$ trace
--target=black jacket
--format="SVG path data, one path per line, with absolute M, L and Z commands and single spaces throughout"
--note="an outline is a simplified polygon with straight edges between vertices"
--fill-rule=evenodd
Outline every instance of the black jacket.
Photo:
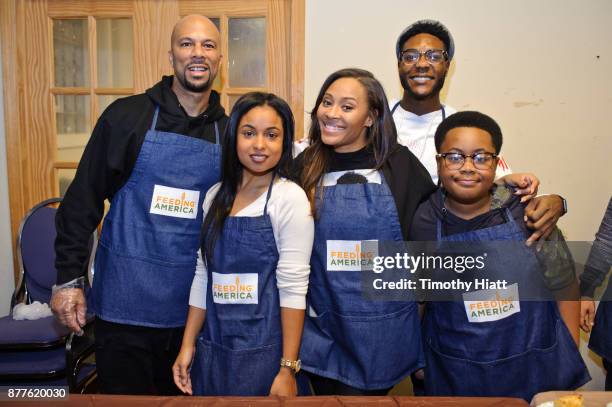
M 151 126 L 156 105 L 160 107 L 156 129 L 171 132 L 215 142 L 215 120 L 221 136 L 224 132 L 227 118 L 218 93 L 211 91 L 209 105 L 205 112 L 196 117 L 190 117 L 185 112 L 171 88 L 173 76 L 164 76 L 161 81 L 144 93 L 120 99 L 111 104 L 100 116 L 82 156 L 74 179 L 67 191 L 56 216 L 57 237 L 55 243 L 56 255 L 57 283 L 61 284 L 85 274 L 87 270 L 88 250 L 88 242 L 91 235 L 102 219 L 105 199 L 111 201 L 116 192 L 120 190 L 130 176 L 141 148 L 146 132 Z
M 607 208 L 594 241 L 587 260 L 584 271 L 580 276 L 581 295 L 588 297 L 593 298 L 596 288 L 601 285 L 609 274 L 612 266 L 612 198 L 611 196 Z M 607 285 L 612 285 L 612 279 L 610 279 Z

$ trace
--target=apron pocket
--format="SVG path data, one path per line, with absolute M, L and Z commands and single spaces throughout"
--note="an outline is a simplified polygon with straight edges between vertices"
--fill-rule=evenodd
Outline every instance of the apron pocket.
M 99 243 L 107 247 L 119 255 L 136 258 L 160 264 L 178 265 L 185 264 L 194 264 L 197 257 L 198 244 L 200 236 L 199 226 L 190 220 L 181 220 L 171 227 L 165 228 L 158 224 L 158 230 L 133 222 L 127 227 L 128 221 L 122 223 L 111 220 L 105 220 Z
M 419 319 L 416 304 L 412 303 L 399 311 L 389 314 L 374 316 L 348 316 L 326 311 L 316 318 L 310 317 L 304 334 L 301 355 L 303 364 L 307 370 L 328 377 L 334 378 L 352 386 L 363 389 L 379 389 L 393 386 L 414 371 L 423 366 Z
M 583 361 L 567 329 L 561 320 L 557 319 L 555 329 L 556 334 L 554 343 L 549 348 L 531 348 L 522 353 L 501 359 L 484 362 L 446 355 L 436 348 L 430 338 L 427 342 L 425 387 L 427 395 L 440 396 L 489 396 L 520 397 L 528 401 L 538 392 L 553 390 L 573 390 L 590 379 Z
M 282 342 L 282 331 L 279 331 L 280 326 L 280 314 L 276 313 L 272 315 L 268 318 L 261 315 L 257 315 L 250 310 L 244 310 L 249 305 L 227 305 L 222 308 L 219 304 L 215 304 L 217 315 L 219 321 L 215 330 L 220 339 L 216 341 L 223 343 L 226 348 L 237 349 L 248 349 L 252 344 L 271 343 Z M 250 318 L 244 318 L 245 315 L 248 316 L 251 311 Z M 243 318 L 240 318 L 241 311 Z
M 195 264 L 190 265 L 156 264 L 152 262 L 130 257 L 125 257 L 111 251 L 104 244 L 100 244 L 96 254 L 93 284 L 93 292 L 94 306 L 97 315 L 114 322 L 157 327 L 176 327 L 184 325 L 188 310 L 189 293 L 194 274 Z
M 280 368 L 279 362 L 282 355 L 281 343 L 261 347 L 239 350 L 234 350 L 218 345 L 199 337 L 197 343 L 196 352 L 191 372 L 194 395 L 221 396 L 267 396 L 273 381 Z

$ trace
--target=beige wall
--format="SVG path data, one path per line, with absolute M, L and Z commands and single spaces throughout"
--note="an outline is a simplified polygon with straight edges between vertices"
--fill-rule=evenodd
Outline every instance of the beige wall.
M 497 119 L 506 139 L 502 151 L 514 171 L 534 172 L 542 181 L 541 192 L 562 194 L 569 202 L 569 214 L 560 221 L 560 225 L 570 240 L 592 240 L 612 191 L 612 127 L 608 119 L 612 113 L 612 2 L 608 0 L 571 1 L 565 0 L 518 0 L 514 1 L 490 0 L 433 0 L 426 2 L 399 0 L 308 0 L 306 6 L 305 110 L 311 109 L 321 84 L 327 75 L 339 68 L 354 66 L 370 70 L 381 80 L 390 99 L 401 96 L 394 49 L 398 34 L 410 23 L 421 18 L 440 19 L 451 31 L 456 41 L 456 55 L 444 90 L 445 102 L 460 110 L 470 109 L 482 111 Z
M 370 70 L 381 80 L 390 99 L 401 97 L 394 50 L 397 36 L 409 24 L 424 17 L 440 20 L 452 31 L 456 44 L 456 54 L 443 93 L 446 103 L 460 110 L 479 110 L 492 116 L 499 122 L 505 137 L 503 153 L 514 171 L 528 171 L 537 174 L 542 182 L 541 192 L 559 193 L 569 201 L 569 213 L 559 223 L 569 240 L 592 240 L 612 192 L 612 125 L 609 119 L 612 114 L 612 1 L 526 0 L 432 0 L 425 2 L 401 0 L 307 0 L 306 7 L 305 109 L 309 111 L 326 76 L 337 69 L 354 66 Z M 587 350 L 584 334 L 581 351 L 594 379 L 586 388 L 603 389 L 603 377 L 598 358 Z

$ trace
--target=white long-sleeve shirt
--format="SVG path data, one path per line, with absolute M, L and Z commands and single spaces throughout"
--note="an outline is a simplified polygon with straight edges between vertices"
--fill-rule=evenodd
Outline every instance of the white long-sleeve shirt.
M 267 210 L 271 220 L 276 245 L 279 255 L 276 273 L 277 285 L 279 292 L 280 306 L 297 309 L 305 309 L 305 297 L 307 293 L 310 269 L 310 260 L 314 236 L 314 225 L 309 203 L 305 193 L 298 185 L 282 177 L 273 186 Z M 191 288 L 189 305 L 206 310 L 206 301 L 208 278 L 207 270 L 199 250 L 195 275 Z M 256 200 L 233 216 L 239 216 L 254 217 L 263 215 L 267 191 Z M 220 182 L 209 188 L 203 203 L 204 217 L 210 206 L 220 186 Z

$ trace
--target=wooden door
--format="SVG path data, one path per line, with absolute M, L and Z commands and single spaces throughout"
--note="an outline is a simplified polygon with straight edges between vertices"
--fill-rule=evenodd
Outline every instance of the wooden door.
M 303 119 L 304 0 L 7 0 L 0 3 L 0 36 L 2 51 L 8 172 L 12 231 L 15 238 L 20 220 L 28 209 L 41 200 L 63 194 L 73 177 L 84 147 L 100 113 L 116 98 L 142 92 L 160 80 L 162 75 L 173 73 L 167 56 L 172 28 L 180 16 L 197 13 L 211 17 L 221 31 L 224 60 L 214 88 L 221 93 L 222 103 L 228 111 L 238 96 L 252 90 L 265 90 L 276 93 L 290 103 L 296 118 L 297 137 L 301 137 Z

